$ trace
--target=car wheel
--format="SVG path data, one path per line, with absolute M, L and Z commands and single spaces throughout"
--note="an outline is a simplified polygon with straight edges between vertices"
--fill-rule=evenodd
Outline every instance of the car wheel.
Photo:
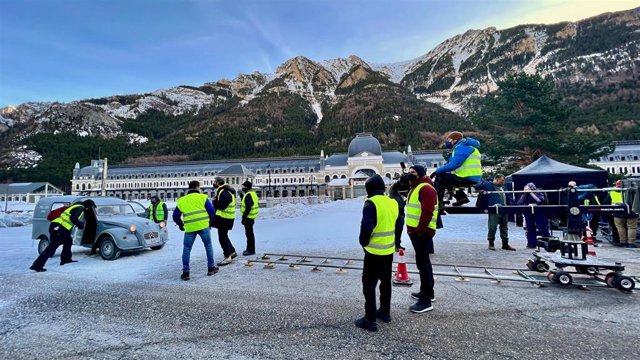
M 160 245 L 158 246 L 151 246 L 150 249 L 153 250 L 158 250 L 162 249 L 164 245 Z
M 38 254 L 40 254 L 49 246 L 50 242 L 50 241 L 48 238 L 44 237 L 42 238 L 41 238 L 38 244 Z
M 100 246 L 100 254 L 103 259 L 111 261 L 116 259 L 120 256 L 121 250 L 117 248 L 114 239 L 109 236 L 102 239 Z

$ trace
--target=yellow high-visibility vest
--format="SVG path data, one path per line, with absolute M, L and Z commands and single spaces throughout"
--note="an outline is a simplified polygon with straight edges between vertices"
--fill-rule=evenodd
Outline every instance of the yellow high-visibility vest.
M 395 200 L 383 195 L 376 195 L 368 199 L 374 204 L 376 211 L 376 225 L 373 231 L 368 245 L 364 247 L 366 251 L 374 255 L 386 255 L 393 254 L 395 250 L 395 227 L 396 221 L 399 215 L 399 209 L 398 204 Z
M 209 216 L 205 206 L 208 197 L 204 194 L 195 192 L 186 195 L 178 199 L 177 204 L 178 209 L 182 212 L 182 216 L 185 232 L 194 232 L 202 230 L 209 227 Z
M 463 178 L 475 176 L 482 176 L 481 158 L 481 154 L 477 148 L 474 148 L 474 150 L 461 165 L 461 166 L 451 172 L 451 173 Z M 455 156 L 455 148 L 452 153 L 452 157 Z
M 422 210 L 421 205 L 419 201 L 419 194 L 420 190 L 425 186 L 433 186 L 427 183 L 421 183 L 409 192 L 408 196 L 408 200 L 406 205 L 405 220 L 406 225 L 413 227 L 418 227 L 419 222 L 421 215 Z M 428 227 L 435 230 L 436 229 L 438 212 L 438 203 L 436 199 L 436 204 L 433 212 L 433 216 L 429 223 Z
M 78 207 L 83 207 L 83 211 L 81 213 L 78 218 L 82 218 L 84 215 L 84 208 L 83 206 L 79 204 L 75 204 L 66 209 L 60 216 L 52 221 L 52 223 L 57 223 L 63 226 L 66 230 L 71 230 L 74 225 L 71 221 L 70 219 L 72 210 Z
M 248 215 L 249 220 L 250 219 L 255 219 L 257 216 L 259 212 L 259 208 L 258 199 L 257 195 L 254 190 L 249 190 L 249 191 L 245 193 L 242 199 L 241 206 L 241 214 L 244 214 L 246 208 L 245 205 L 245 200 L 247 196 L 251 197 L 253 201 L 253 204 Z
M 166 220 L 166 215 L 164 211 L 164 202 L 159 202 L 156 206 L 155 208 L 156 212 L 156 218 L 158 221 L 162 221 Z M 152 203 L 149 207 L 149 219 L 153 221 L 154 220 L 153 215 L 153 213 L 154 207 Z
M 231 203 L 224 210 L 216 209 L 216 215 L 226 219 L 235 219 L 236 211 L 236 199 L 234 194 L 230 191 L 229 192 L 229 193 L 232 199 Z M 217 199 L 219 202 L 220 196 L 225 189 L 220 188 L 217 193 Z

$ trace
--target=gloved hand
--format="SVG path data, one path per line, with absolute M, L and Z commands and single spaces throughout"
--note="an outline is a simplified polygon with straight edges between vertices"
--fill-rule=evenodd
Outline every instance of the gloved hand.
M 246 225 L 247 221 L 246 222 L 247 219 L 246 218 L 242 218 L 241 223 L 242 225 Z
M 184 228 L 184 226 L 182 225 L 178 225 L 180 230 L 181 231 L 185 231 Z
M 85 226 L 86 225 L 82 222 L 80 222 L 77 226 L 77 227 L 79 230 L 83 230 Z
M 438 173 L 434 172 L 430 174 L 430 178 L 433 179 L 438 175 L 436 174 Z

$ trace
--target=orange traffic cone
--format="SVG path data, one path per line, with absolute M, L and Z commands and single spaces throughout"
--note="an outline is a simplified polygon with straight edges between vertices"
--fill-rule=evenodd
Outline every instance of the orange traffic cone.
M 404 258 L 404 250 L 400 249 L 398 253 L 399 257 L 395 277 L 393 280 L 393 285 L 406 286 L 411 286 L 413 283 L 409 276 Z

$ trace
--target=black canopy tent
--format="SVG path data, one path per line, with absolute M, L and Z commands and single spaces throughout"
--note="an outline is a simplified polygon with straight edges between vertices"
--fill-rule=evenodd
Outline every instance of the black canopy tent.
M 584 168 L 559 162 L 546 156 L 542 156 L 531 164 L 509 176 L 514 190 L 522 190 L 527 183 L 532 182 L 539 188 L 546 190 L 555 190 L 567 187 L 570 181 L 574 181 L 579 185 L 593 184 L 598 188 L 603 188 L 608 186 L 607 182 L 608 176 L 607 171 Z M 549 193 L 549 204 L 557 204 L 559 200 L 557 194 Z

